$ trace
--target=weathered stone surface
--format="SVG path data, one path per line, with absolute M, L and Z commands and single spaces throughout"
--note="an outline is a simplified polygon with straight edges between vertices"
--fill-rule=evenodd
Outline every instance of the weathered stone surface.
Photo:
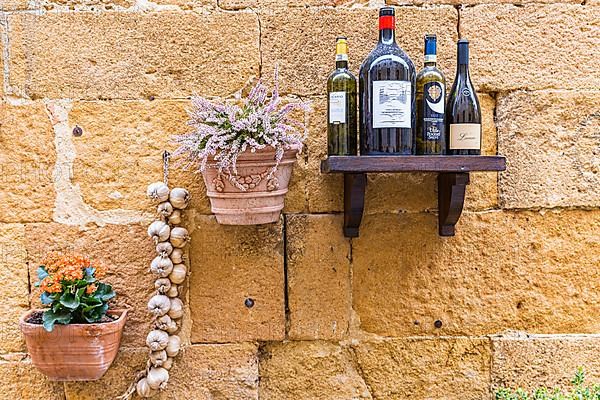
M 182 356 L 177 359 L 171 373 L 173 379 L 169 390 L 163 393 L 159 398 L 174 400 L 202 400 L 225 399 L 258 400 L 259 373 L 258 358 L 257 354 L 258 350 L 257 345 L 253 343 L 242 343 L 238 344 L 195 345 L 185 348 Z
M 0 312 L 0 353 L 23 351 L 24 343 L 18 325 L 18 321 L 21 316 L 29 307 L 29 280 L 26 262 L 27 255 L 25 244 L 25 227 L 20 224 L 0 224 L 0 256 L 1 261 L 0 278 L 3 283 L 3 289 L 0 293 L 0 300 L 3 306 Z
M 147 332 L 151 325 L 151 317 L 147 310 L 147 303 L 154 290 L 154 276 L 149 271 L 149 264 L 156 255 L 152 242 L 147 235 L 147 227 L 138 225 L 109 225 L 97 228 L 82 228 L 54 223 L 47 224 L 29 224 L 24 226 L 31 283 L 37 281 L 36 269 L 40 261 L 47 252 L 55 250 L 64 252 L 75 251 L 104 262 L 110 268 L 106 281 L 112 284 L 117 294 L 111 308 L 129 308 L 128 320 L 123 333 L 123 345 L 128 346 L 139 346 L 144 345 Z M 32 302 L 34 307 L 40 307 L 39 289 L 32 291 Z
M 308 137 L 306 142 L 307 160 L 307 169 L 306 184 L 308 196 L 308 205 L 310 212 L 322 212 L 343 211 L 343 176 L 338 174 L 321 174 L 320 169 L 321 160 L 327 158 L 327 98 L 324 96 L 316 96 L 311 99 L 313 110 L 308 117 Z
M 236 10 L 247 8 L 256 8 L 273 9 L 285 7 L 295 7 L 328 6 L 337 6 L 342 5 L 345 3 L 351 3 L 351 1 L 345 0 L 267 0 L 219 0 L 219 6 L 225 9 Z
M 600 17 L 600 11 L 597 7 L 563 4 L 519 6 L 511 5 L 482 5 L 461 10 L 460 27 L 461 37 L 471 40 L 471 70 L 473 83 L 483 91 L 504 91 L 518 89 L 576 88 L 583 89 L 600 88 L 600 74 L 595 58 L 590 56 L 590 50 L 598 45 L 597 22 Z M 569 62 L 565 62 L 565 54 L 569 54 Z
M 350 45 L 351 70 L 356 71 L 359 67 L 360 63 L 375 46 L 377 39 L 377 8 L 308 8 L 302 9 L 294 8 L 260 13 L 262 31 L 261 46 L 263 53 L 263 75 L 270 77 L 276 63 L 280 66 L 281 85 L 282 91 L 306 95 L 319 95 L 325 92 L 327 78 L 334 66 L 335 38 L 342 34 L 348 37 Z M 422 60 L 422 32 L 435 31 L 438 35 L 440 67 L 445 70 L 454 70 L 454 44 L 456 37 L 457 13 L 453 7 L 445 6 L 433 9 L 405 7 L 397 16 L 397 34 L 399 45 L 407 51 L 413 60 Z
M 490 341 L 486 339 L 470 338 L 445 339 L 400 339 L 363 342 L 353 346 L 363 376 L 374 399 L 406 399 L 425 400 L 434 399 L 457 400 L 479 400 L 488 398 L 491 357 Z
M 169 388 L 155 398 L 181 400 L 189 399 L 200 400 L 227 399 L 258 400 L 258 376 L 257 345 L 249 343 L 230 345 L 197 345 L 186 347 L 176 359 L 173 367 L 170 372 Z M 112 367 L 102 379 L 96 382 L 65 383 L 66 400 L 104 400 L 114 399 L 125 392 L 139 370 L 144 367 L 147 354 L 146 348 L 124 350 L 120 352 Z
M 500 152 L 507 157 L 508 170 L 500 175 L 501 203 L 503 207 L 514 208 L 569 206 L 583 206 L 596 207 L 600 206 L 600 154 L 598 134 L 600 128 L 600 93 L 596 91 L 539 91 L 531 92 L 517 91 L 501 98 L 498 107 L 499 141 Z
M 0 3 L 0 11 L 7 11 L 24 10 L 29 8 L 29 1 L 27 0 L 1 0 Z
M 45 399 L 50 400 L 64 400 L 65 398 L 62 383 L 49 381 L 46 377 L 36 370 L 29 360 L 24 361 L 13 361 L 0 363 L 0 378 L 2 381 L 2 397 L 6 399 L 33 400 Z
M 33 102 L 22 105 L 15 106 L 0 102 L 0 141 L 2 145 L 0 149 L 0 171 L 1 175 L 0 200 L 3 205 L 0 209 L 0 221 L 7 222 L 18 222 L 47 221 L 51 220 L 54 206 L 55 192 L 53 184 L 54 170 L 56 159 L 54 145 L 54 137 L 52 127 L 43 103 L 39 102 Z
M 346 336 L 349 326 L 351 306 L 350 257 L 350 241 L 342 236 L 343 215 L 296 215 L 287 217 L 286 226 L 288 267 L 288 297 L 290 326 L 289 337 L 295 340 L 330 339 L 340 339 Z
M 557 335 L 522 337 L 499 337 L 493 339 L 492 385 L 496 389 L 503 387 L 531 389 L 542 386 L 553 387 L 558 386 L 569 387 L 578 367 L 585 367 L 587 383 L 597 383 L 600 378 L 600 361 L 597 356 L 600 349 L 600 337 L 581 335 L 561 336 Z
M 191 265 L 190 288 L 189 296 L 192 320 L 192 342 L 230 342 L 256 340 L 282 340 L 285 334 L 283 234 L 282 223 L 252 226 L 229 226 L 219 225 L 213 216 L 196 216 L 190 251 Z M 253 302 L 249 307 L 244 303 Z
M 188 99 L 178 101 L 149 101 L 75 102 L 69 114 L 69 125 L 83 128 L 83 136 L 72 138 L 76 153 L 73 169 L 73 182 L 79 185 L 84 201 L 98 210 L 127 209 L 150 211 L 155 206 L 146 197 L 146 188 L 149 183 L 163 180 L 162 152 L 165 148 L 172 152 L 177 146 L 171 140 L 172 135 L 188 132 L 186 108 L 190 105 Z M 202 177 L 192 171 L 183 171 L 177 165 L 177 160 L 171 160 L 170 185 L 186 187 L 193 197 L 189 208 L 202 213 L 210 213 L 210 207 Z
M 259 398 L 267 400 L 278 399 L 299 400 L 303 399 L 324 400 L 367 399 L 372 398 L 365 383 L 357 369 L 350 350 L 328 342 L 312 341 L 288 342 L 278 344 L 270 344 L 261 348 Z
M 17 14 L 10 16 L 11 36 L 10 83 L 24 90 L 30 97 L 73 98 L 85 99 L 112 98 L 187 97 L 194 91 L 206 95 L 227 95 L 243 87 L 251 76 L 258 74 L 259 57 L 258 48 L 258 25 L 256 15 L 249 13 L 211 13 L 207 14 L 176 12 L 168 12 L 141 14 L 116 12 L 97 13 L 77 13 Z M 235 46 L 231 46 L 223 37 L 235 37 Z
M 134 6 L 136 2 L 135 0 L 30 0 L 30 3 L 33 3 L 33 8 L 37 9 L 42 8 L 46 10 L 59 10 L 63 11 L 67 10 L 86 11 L 102 11 L 123 10 Z
M 425 214 L 410 214 L 367 216 L 363 221 L 360 238 L 353 239 L 353 306 L 360 318 L 362 330 L 389 336 L 424 334 L 463 335 L 493 334 L 510 329 L 519 329 L 537 333 L 575 333 L 595 332 L 599 329 L 597 308 L 598 294 L 594 287 L 600 260 L 600 211 L 528 212 L 507 212 L 495 211 L 477 214 L 464 213 L 457 227 L 457 236 L 450 238 L 437 237 L 437 216 Z M 441 330 L 433 326 L 437 319 L 443 323 Z

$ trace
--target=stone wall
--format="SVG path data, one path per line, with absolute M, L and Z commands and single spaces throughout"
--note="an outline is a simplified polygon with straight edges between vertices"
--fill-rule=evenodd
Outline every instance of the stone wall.
M 423 33 L 438 33 L 441 69 L 453 79 L 455 43 L 459 35 L 472 41 L 472 73 L 483 107 L 485 154 L 505 154 L 508 164 L 506 173 L 473 173 L 465 211 L 454 238 L 437 237 L 435 176 L 431 174 L 370 175 L 361 237 L 351 240 L 342 237 L 342 178 L 319 174 L 319 161 L 326 155 L 325 79 L 333 64 L 334 37 L 348 35 L 354 71 L 376 41 L 377 8 L 384 2 L 320 0 L 1 0 L 0 171 L 0 246 L 4 287 L 0 294 L 1 399 L 111 399 L 123 392 L 145 360 L 144 338 L 149 326 L 145 305 L 151 293 L 151 277 L 147 271 L 154 251 L 145 233 L 153 208 L 145 198 L 146 184 L 161 179 L 161 150 L 172 147 L 168 136 L 185 131 L 187 98 L 192 92 L 223 97 L 250 85 L 259 74 L 268 79 L 279 62 L 283 92 L 313 100 L 308 146 L 296 167 L 284 214 L 278 224 L 252 227 L 220 227 L 211 215 L 203 184 L 193 174 L 173 169 L 171 183 L 191 188 L 194 200 L 186 222 L 193 236 L 189 254 L 192 272 L 186 294 L 185 352 L 177 361 L 165 399 L 347 400 L 352 399 L 488 400 L 499 385 L 567 384 L 577 365 L 585 365 L 592 380 L 600 380 L 600 294 L 597 289 L 600 274 L 600 4 L 597 0 L 465 0 L 395 0 L 399 42 L 420 66 Z M 103 259 L 114 267 L 110 279 L 120 294 L 116 304 L 132 308 L 120 355 L 104 379 L 94 383 L 50 384 L 31 366 L 16 322 L 21 313 L 40 304 L 32 286 L 37 261 L 50 249 L 77 249 Z M 71 133 L 76 124 L 84 130 L 79 138 Z

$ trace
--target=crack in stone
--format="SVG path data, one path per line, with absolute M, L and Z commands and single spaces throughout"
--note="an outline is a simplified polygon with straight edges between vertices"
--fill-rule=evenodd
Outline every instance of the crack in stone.
M 258 30 L 258 42 L 259 62 L 259 66 L 258 70 L 259 78 L 262 78 L 263 60 L 262 36 L 262 22 L 261 20 L 259 11 L 256 10 L 252 8 L 249 9 L 255 14 L 257 18 Z
M 373 393 L 373 390 L 369 383 L 365 373 L 358 359 L 355 348 L 350 344 L 347 348 L 350 355 L 350 360 L 356 372 L 363 382 L 367 390 L 369 397 L 373 400 L 377 400 Z

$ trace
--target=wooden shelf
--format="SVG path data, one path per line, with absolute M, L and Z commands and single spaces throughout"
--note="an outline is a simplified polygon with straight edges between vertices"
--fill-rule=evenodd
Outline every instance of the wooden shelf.
M 331 156 L 321 162 L 321 173 L 344 173 L 344 234 L 348 237 L 358 237 L 360 224 L 362 220 L 367 179 L 366 173 L 395 173 L 418 172 L 432 172 L 439 173 L 438 180 L 439 236 L 455 236 L 455 226 L 460 217 L 463 208 L 466 188 L 469 182 L 469 172 L 478 171 L 504 171 L 506 167 L 505 157 L 501 156 Z

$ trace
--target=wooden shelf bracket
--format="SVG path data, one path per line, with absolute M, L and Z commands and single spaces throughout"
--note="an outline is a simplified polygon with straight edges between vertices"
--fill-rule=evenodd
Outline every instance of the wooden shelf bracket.
M 473 171 L 505 171 L 507 162 L 503 156 L 332 156 L 322 161 L 321 168 L 322 173 L 344 173 L 344 225 L 343 229 L 345 237 L 358 237 L 364 209 L 365 195 L 367 183 L 367 173 L 395 173 L 428 172 L 438 173 L 438 206 L 439 236 L 455 236 L 455 226 L 462 213 L 465 197 L 466 187 L 469 183 L 470 177 L 469 173 Z

